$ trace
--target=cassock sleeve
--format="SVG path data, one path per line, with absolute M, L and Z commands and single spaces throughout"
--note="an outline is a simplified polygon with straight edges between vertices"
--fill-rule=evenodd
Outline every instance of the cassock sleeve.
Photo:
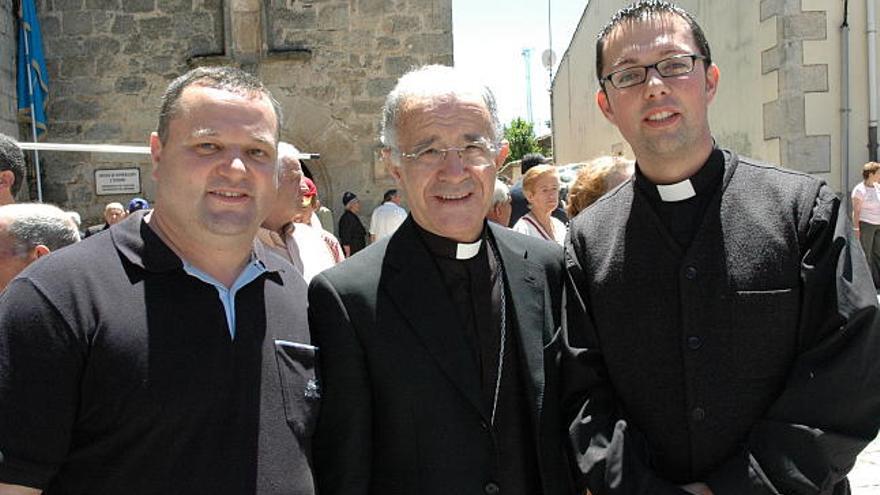
M 313 445 L 314 471 L 318 492 L 322 495 L 365 495 L 369 493 L 372 464 L 372 414 L 371 393 L 365 355 L 340 295 L 323 275 L 319 274 L 312 280 L 309 291 L 309 322 L 312 340 L 319 348 L 319 378 L 321 389 L 321 408 Z
M 854 465 L 857 455 L 876 436 L 880 420 L 880 342 L 876 294 L 865 258 L 853 233 L 846 209 L 826 185 L 819 191 L 809 219 L 800 272 L 800 280 L 802 297 L 798 333 L 798 353 L 786 383 L 778 397 L 752 429 L 741 452 L 729 460 L 705 480 L 716 495 L 769 494 L 809 494 L 830 493 Z
M 683 489 L 658 477 L 649 466 L 648 448 L 643 436 L 627 419 L 625 412 L 621 410 L 608 374 L 586 298 L 589 293 L 588 284 L 575 253 L 584 251 L 573 244 L 577 242 L 570 233 L 566 241 L 566 277 L 563 316 L 563 343 L 561 355 L 562 404 L 565 422 L 568 426 L 569 450 L 577 493 L 583 493 L 588 487 L 593 495 L 619 494 L 670 495 L 687 495 Z

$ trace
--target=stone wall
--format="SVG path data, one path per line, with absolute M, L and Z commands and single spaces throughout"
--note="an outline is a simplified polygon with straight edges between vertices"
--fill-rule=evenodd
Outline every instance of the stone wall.
M 16 122 L 16 86 L 15 77 L 17 26 L 13 0 L 0 0 L 0 132 L 18 138 L 18 128 Z
M 379 111 L 384 97 L 398 76 L 411 67 L 431 62 L 452 64 L 452 33 L 451 0 L 124 0 L 43 0 L 38 4 L 50 77 L 49 136 L 50 141 L 145 145 L 156 121 L 159 98 L 170 80 L 196 65 L 235 64 L 258 75 L 267 83 L 286 111 L 286 123 L 281 136 L 305 151 L 320 153 L 322 158 L 308 163 L 316 179 L 322 199 L 338 216 L 341 212 L 341 193 L 349 189 L 359 194 L 368 213 L 391 182 L 376 158 Z M 142 195 L 150 199 L 154 190 L 147 156 L 86 153 L 43 153 L 45 199 L 79 211 L 86 218 L 97 221 L 106 202 L 129 200 L 128 196 L 95 196 L 94 175 L 95 169 L 141 167 Z

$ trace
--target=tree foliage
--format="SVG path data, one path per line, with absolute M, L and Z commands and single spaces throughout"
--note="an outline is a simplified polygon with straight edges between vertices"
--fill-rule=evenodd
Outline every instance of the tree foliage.
M 506 162 L 520 160 L 525 154 L 542 152 L 542 148 L 538 145 L 532 124 L 519 117 L 514 119 L 507 125 L 503 129 L 504 138 L 509 142 L 510 148 L 510 152 L 507 158 Z

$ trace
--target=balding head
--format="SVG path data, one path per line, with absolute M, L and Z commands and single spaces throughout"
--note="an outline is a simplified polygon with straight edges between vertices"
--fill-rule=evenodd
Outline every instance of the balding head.
M 303 176 L 301 163 L 298 158 L 300 151 L 290 143 L 280 142 L 278 146 L 278 168 L 279 186 L 274 204 L 267 218 L 263 222 L 261 226 L 270 230 L 277 231 L 289 223 L 294 216 L 302 209 L 302 197 L 300 189 Z
M 79 233 L 69 214 L 54 206 L 45 204 L 24 203 L 0 206 L 0 292 L 4 289 L 11 279 L 37 258 L 80 240 Z

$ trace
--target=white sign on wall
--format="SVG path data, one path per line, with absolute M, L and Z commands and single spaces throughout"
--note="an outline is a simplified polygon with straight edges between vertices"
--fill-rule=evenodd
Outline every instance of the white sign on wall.
M 104 169 L 95 171 L 95 179 L 96 195 L 137 194 L 141 192 L 140 181 L 140 170 L 136 168 L 128 169 Z

